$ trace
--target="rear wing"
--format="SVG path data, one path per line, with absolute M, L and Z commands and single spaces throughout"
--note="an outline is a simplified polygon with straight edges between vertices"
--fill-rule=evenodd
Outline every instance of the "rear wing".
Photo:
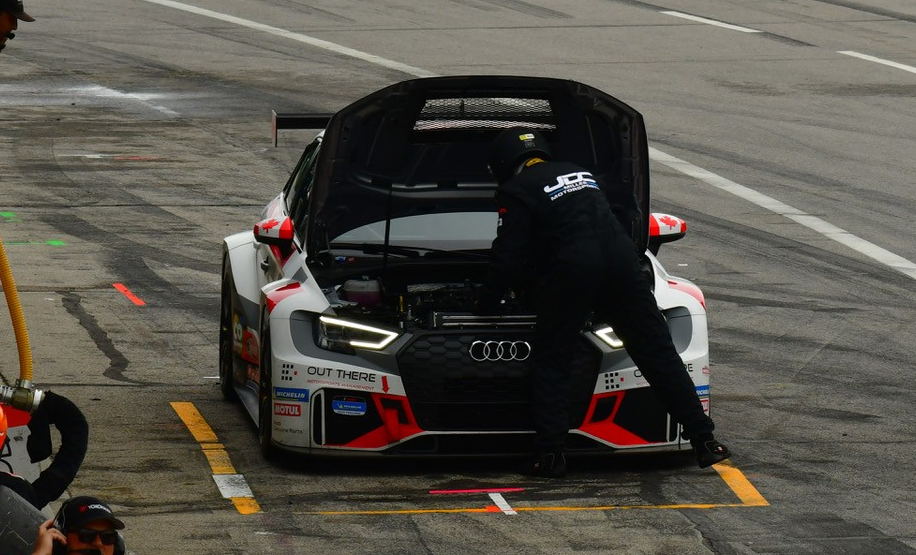
M 330 120 L 334 114 L 326 113 L 278 113 L 272 110 L 271 114 L 273 147 L 277 147 L 278 143 L 278 131 L 282 129 L 315 129 L 322 130 L 326 128 Z

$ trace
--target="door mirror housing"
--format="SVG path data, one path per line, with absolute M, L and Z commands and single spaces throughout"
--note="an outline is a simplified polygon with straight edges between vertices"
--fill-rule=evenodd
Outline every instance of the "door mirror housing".
M 648 249 L 653 255 L 657 255 L 662 244 L 678 240 L 684 237 L 687 231 L 687 224 L 685 220 L 668 214 L 658 213 L 651 213 L 649 220 L 650 227 L 649 234 Z
M 258 222 L 254 227 L 254 232 L 255 240 L 261 243 L 276 246 L 287 249 L 291 248 L 294 236 L 294 228 L 292 220 L 288 217 L 284 217 L 280 219 L 276 218 L 271 218 Z

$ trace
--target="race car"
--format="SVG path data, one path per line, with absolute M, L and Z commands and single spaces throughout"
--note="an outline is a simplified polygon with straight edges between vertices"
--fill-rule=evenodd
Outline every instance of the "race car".
M 251 229 L 223 239 L 219 366 L 222 395 L 241 402 L 257 425 L 260 447 L 266 457 L 282 451 L 304 454 L 453 455 L 524 454 L 534 449 L 528 374 L 536 322 L 526 290 L 511 291 L 498 315 L 478 316 L 472 309 L 497 229 L 496 184 L 485 163 L 492 138 L 508 126 L 537 128 L 547 139 L 556 157 L 584 166 L 604 184 L 609 197 L 626 198 L 631 208 L 620 215 L 635 241 L 678 350 L 708 412 L 709 362 L 705 300 L 697 285 L 668 274 L 656 258 L 659 245 L 685 236 L 687 223 L 677 217 L 649 212 L 649 168 L 647 135 L 641 113 L 605 92 L 572 80 L 517 76 L 451 76 L 415 79 L 393 84 L 350 104 L 334 114 L 274 114 L 274 128 L 310 127 L 318 131 L 277 196 L 268 202 Z M 609 325 L 593 318 L 582 330 L 571 362 L 571 418 L 567 443 L 569 453 L 690 449 L 677 423 L 666 413 Z

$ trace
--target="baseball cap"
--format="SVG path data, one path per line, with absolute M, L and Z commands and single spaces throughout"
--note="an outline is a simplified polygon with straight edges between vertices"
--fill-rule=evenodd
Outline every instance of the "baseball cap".
M 57 520 L 57 525 L 65 531 L 78 528 L 89 522 L 100 520 L 110 522 L 117 531 L 125 528 L 123 522 L 116 518 L 109 506 L 97 498 L 89 496 L 79 496 L 71 499 L 63 506 Z
M 24 6 L 22 0 L 0 0 L 0 11 L 6 11 L 17 17 L 19 20 L 27 22 L 33 22 L 36 20 L 24 11 Z

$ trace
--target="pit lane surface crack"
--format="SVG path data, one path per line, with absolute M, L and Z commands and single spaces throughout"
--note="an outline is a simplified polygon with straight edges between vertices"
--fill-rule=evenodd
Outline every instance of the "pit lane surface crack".
M 128 359 L 117 349 L 105 330 L 99 326 L 95 317 L 87 312 L 82 305 L 80 296 L 72 292 L 60 292 L 63 304 L 68 313 L 76 317 L 79 323 L 87 332 L 98 348 L 110 361 L 110 366 L 102 373 L 106 377 L 116 381 L 139 385 L 145 383 L 128 378 L 124 374 L 129 364 Z

